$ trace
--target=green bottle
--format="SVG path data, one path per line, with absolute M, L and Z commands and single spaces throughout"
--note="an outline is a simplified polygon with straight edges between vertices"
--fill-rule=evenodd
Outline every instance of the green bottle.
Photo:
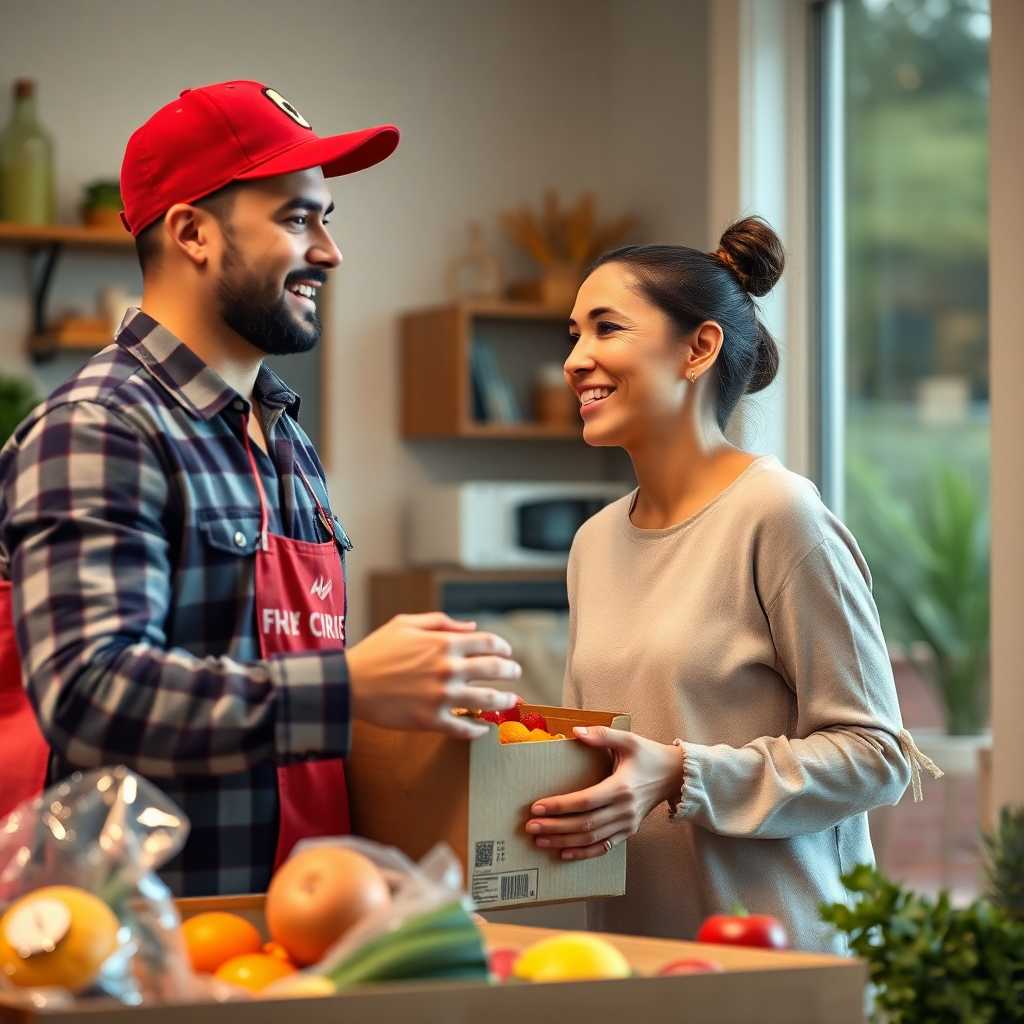
M 28 79 L 18 79 L 14 85 L 14 103 L 11 117 L 0 138 L 0 220 L 28 224 L 49 224 L 55 221 L 55 183 L 52 139 L 37 119 L 35 83 Z

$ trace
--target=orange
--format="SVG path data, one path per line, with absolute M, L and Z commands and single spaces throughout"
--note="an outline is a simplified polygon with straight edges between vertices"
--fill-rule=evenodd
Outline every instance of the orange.
M 554 738 L 551 734 L 544 730 L 538 728 L 530 730 L 529 737 L 529 741 L 543 741 L 550 740 Z
M 244 954 L 259 953 L 263 945 L 263 940 L 255 926 L 240 916 L 225 912 L 205 912 L 190 918 L 183 923 L 182 932 L 193 968 L 198 973 L 213 973 L 225 962 Z
M 530 738 L 530 732 L 521 722 L 509 721 L 500 723 L 498 728 L 499 734 L 499 739 L 501 743 L 514 743 L 526 741 Z
M 277 956 L 260 953 L 252 953 L 235 957 L 222 964 L 215 973 L 216 979 L 253 991 L 259 991 L 276 981 L 297 972 L 297 967 Z
M 269 956 L 275 957 L 288 963 L 292 963 L 290 955 L 283 945 L 275 941 L 268 941 L 262 945 L 262 952 Z

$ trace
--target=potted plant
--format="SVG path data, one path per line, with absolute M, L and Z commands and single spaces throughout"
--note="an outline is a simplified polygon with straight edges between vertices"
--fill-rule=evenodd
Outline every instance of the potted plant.
M 932 683 L 944 711 L 945 731 L 950 737 L 975 737 L 984 734 L 988 713 L 989 633 L 990 606 L 989 583 L 989 517 L 986 497 L 964 473 L 948 466 L 932 468 L 914 502 L 892 495 L 870 467 L 861 462 L 851 464 L 852 483 L 860 492 L 860 507 L 870 509 L 862 528 L 884 626 L 903 641 L 916 668 Z
M 86 226 L 107 230 L 112 230 L 121 226 L 120 213 L 122 206 L 119 184 L 116 180 L 101 180 L 93 182 L 85 187 L 81 210 L 83 222 Z

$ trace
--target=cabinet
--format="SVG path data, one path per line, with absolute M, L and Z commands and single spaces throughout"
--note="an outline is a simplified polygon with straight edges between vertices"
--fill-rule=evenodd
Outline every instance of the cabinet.
M 538 372 L 545 365 L 560 366 L 568 354 L 567 311 L 525 303 L 491 302 L 466 302 L 404 314 L 400 323 L 401 407 L 401 436 L 409 440 L 435 438 L 530 440 L 578 440 L 582 434 L 579 417 L 552 424 L 537 422 L 533 415 L 533 396 Z M 493 386 L 500 388 L 511 404 L 512 418 L 495 418 L 487 412 L 486 398 L 480 391 Z M 479 356 L 486 350 L 489 365 L 484 366 Z
M 568 605 L 565 569 L 507 570 L 472 571 L 451 566 L 438 566 L 376 571 L 370 574 L 370 595 L 371 629 L 376 629 L 398 613 L 417 613 L 441 610 L 454 617 L 471 618 L 480 612 L 499 613 L 522 609 L 564 611 Z
M 44 359 L 60 351 L 89 352 L 110 343 L 110 331 L 106 329 L 58 330 L 46 319 L 46 304 L 55 269 L 64 250 L 72 250 L 119 255 L 134 255 L 134 241 L 131 235 L 122 229 L 110 230 L 74 225 L 24 225 L 0 221 L 0 245 L 10 248 L 20 248 L 28 258 L 33 307 L 32 329 L 28 342 L 29 354 L 36 360 Z

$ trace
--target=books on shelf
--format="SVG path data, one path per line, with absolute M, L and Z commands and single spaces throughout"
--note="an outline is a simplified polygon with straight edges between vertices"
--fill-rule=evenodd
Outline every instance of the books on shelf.
M 523 423 L 523 412 L 512 385 L 501 370 L 494 346 L 486 339 L 475 339 L 471 345 L 470 366 L 473 412 L 474 419 L 480 422 L 511 423 Z

